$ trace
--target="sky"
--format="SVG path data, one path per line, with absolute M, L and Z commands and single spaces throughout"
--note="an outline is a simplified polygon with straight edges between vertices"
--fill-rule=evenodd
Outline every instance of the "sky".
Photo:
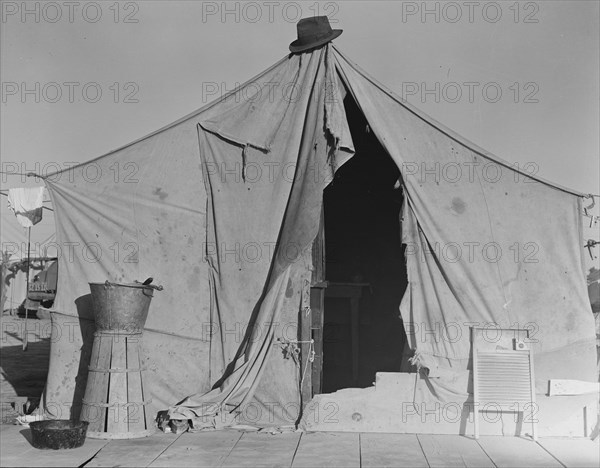
M 600 194 L 599 130 L 600 74 L 599 1 L 505 1 L 443 2 L 387 1 L 300 2 L 274 1 L 240 2 L 167 1 L 94 1 L 20 2 L 0 0 L 0 75 L 2 86 L 0 109 L 0 158 L 3 172 L 35 172 L 46 174 L 97 157 L 141 137 L 204 105 L 270 66 L 288 53 L 288 44 L 296 38 L 296 21 L 305 16 L 327 15 L 333 28 L 345 30 L 334 45 L 387 87 L 435 119 L 499 157 L 557 183 L 585 193 Z M 40 181 L 0 173 L 2 188 L 30 185 L 40 185 Z M 7 209 L 4 196 L 0 208 Z

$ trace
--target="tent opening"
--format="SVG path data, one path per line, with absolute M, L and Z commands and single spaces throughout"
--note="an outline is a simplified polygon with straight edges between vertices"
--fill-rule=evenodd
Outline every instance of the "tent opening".
M 401 189 L 394 187 L 400 176 L 397 166 L 378 141 L 349 92 L 344 100 L 344 104 L 356 152 L 354 156 L 338 170 L 333 181 L 324 192 L 325 278 L 329 284 L 325 293 L 323 341 L 323 363 L 322 392 L 327 393 L 349 387 L 367 387 L 374 384 L 376 371 L 399 372 L 406 337 L 399 311 L 399 304 L 407 286 L 407 275 L 403 249 L 401 243 L 400 214 L 403 196 Z

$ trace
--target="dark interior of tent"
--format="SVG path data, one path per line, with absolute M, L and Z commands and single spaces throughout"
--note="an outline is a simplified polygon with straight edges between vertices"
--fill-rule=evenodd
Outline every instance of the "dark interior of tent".
M 400 372 L 406 337 L 399 311 L 399 304 L 407 286 L 407 274 L 401 238 L 400 219 L 403 193 L 396 183 L 401 175 L 398 168 L 370 129 L 364 116 L 351 95 L 347 93 L 344 104 L 355 148 L 355 155 L 340 168 L 324 193 L 325 280 L 329 283 L 325 293 L 324 312 L 322 393 L 329 393 L 342 388 L 355 387 L 365 388 L 374 384 L 376 372 Z M 352 301 L 347 294 L 354 295 L 357 311 L 353 331 Z

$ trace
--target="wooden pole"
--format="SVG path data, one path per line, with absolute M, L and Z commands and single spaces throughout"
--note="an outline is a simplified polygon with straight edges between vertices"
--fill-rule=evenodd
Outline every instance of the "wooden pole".
M 24 331 L 23 342 L 23 351 L 26 351 L 28 347 L 28 331 L 27 327 L 28 315 L 28 310 L 27 306 L 29 287 L 30 263 L 30 244 L 31 226 L 28 229 L 28 246 L 27 257 L 26 280 L 26 286 L 25 309 L 25 314 Z

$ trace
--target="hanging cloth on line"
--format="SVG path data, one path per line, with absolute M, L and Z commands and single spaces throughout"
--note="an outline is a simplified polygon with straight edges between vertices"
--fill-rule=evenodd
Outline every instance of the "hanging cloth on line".
M 42 220 L 42 210 L 44 195 L 44 191 L 45 187 L 35 187 L 31 188 L 13 188 L 8 190 L 8 206 L 14 213 L 18 221 L 24 228 L 28 228 L 38 223 Z

